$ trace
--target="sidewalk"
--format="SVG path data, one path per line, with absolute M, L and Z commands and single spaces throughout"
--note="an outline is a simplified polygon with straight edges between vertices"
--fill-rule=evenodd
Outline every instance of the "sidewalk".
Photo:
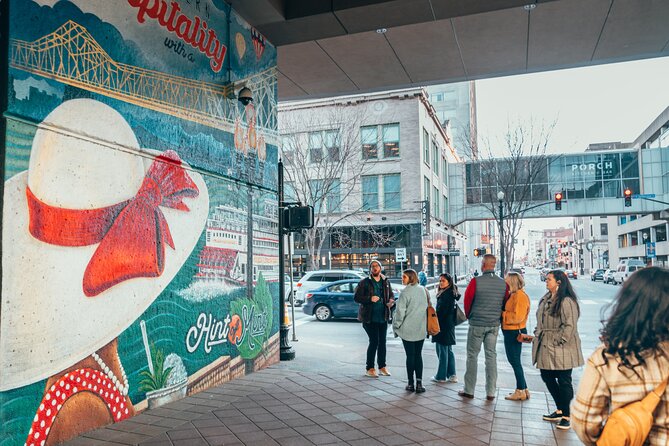
M 462 399 L 456 394 L 462 384 L 426 384 L 427 392 L 419 395 L 406 392 L 401 377 L 366 378 L 359 373 L 313 373 L 291 370 L 289 362 L 273 366 L 154 410 L 147 411 L 129 420 L 87 433 L 66 443 L 71 446 L 108 445 L 173 445 L 177 446 L 214 445 L 276 445 L 287 446 L 310 445 L 462 445 L 543 445 L 568 446 L 581 444 L 573 432 L 556 430 L 552 423 L 541 421 L 541 414 L 553 410 L 545 393 L 533 391 L 531 399 L 521 403 L 502 399 L 509 389 L 500 389 L 493 403 L 479 397 L 485 395 L 484 388 L 477 388 L 478 397 L 473 400 Z

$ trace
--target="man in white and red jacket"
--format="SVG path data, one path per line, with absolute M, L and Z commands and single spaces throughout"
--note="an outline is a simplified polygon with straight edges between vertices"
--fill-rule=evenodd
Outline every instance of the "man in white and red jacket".
M 458 393 L 461 397 L 473 398 L 477 377 L 478 355 L 483 344 L 485 359 L 486 383 L 486 396 L 488 400 L 493 400 L 496 393 L 497 367 L 496 362 L 496 344 L 500 326 L 501 315 L 504 303 L 509 298 L 509 288 L 503 279 L 495 275 L 496 257 L 491 254 L 486 254 L 483 258 L 481 269 L 483 274 L 472 279 L 467 287 L 465 292 L 464 303 L 465 310 L 469 323 L 467 342 L 467 357 L 464 389 Z

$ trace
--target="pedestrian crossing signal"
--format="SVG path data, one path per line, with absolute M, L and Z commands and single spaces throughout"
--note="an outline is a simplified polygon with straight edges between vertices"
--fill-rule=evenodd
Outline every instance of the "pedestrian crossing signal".
M 632 205 L 632 191 L 630 188 L 626 188 L 624 191 L 624 206 L 627 207 L 631 207 Z

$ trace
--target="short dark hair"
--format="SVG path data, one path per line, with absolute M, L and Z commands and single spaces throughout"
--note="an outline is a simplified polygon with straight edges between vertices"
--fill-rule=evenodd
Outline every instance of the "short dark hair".
M 497 260 L 495 256 L 495 255 L 488 253 L 483 256 L 483 262 L 494 261 L 496 262 Z

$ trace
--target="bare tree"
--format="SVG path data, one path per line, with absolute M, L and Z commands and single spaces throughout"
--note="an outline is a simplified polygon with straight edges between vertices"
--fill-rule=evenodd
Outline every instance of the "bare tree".
M 287 111 L 280 113 L 280 126 L 283 137 L 282 155 L 285 165 L 285 179 L 286 201 L 295 200 L 315 207 L 314 228 L 303 231 L 311 269 L 318 269 L 321 252 L 324 242 L 336 226 L 345 222 L 354 223 L 363 211 L 363 203 L 360 197 L 360 183 L 363 176 L 373 165 L 363 161 L 360 128 L 364 121 L 365 112 L 363 107 L 345 104 L 336 104 L 318 109 Z
M 488 139 L 483 140 L 483 158 L 480 152 L 469 150 L 468 157 L 473 163 L 469 173 L 480 178 L 481 190 L 481 205 L 488 209 L 500 228 L 500 220 L 499 191 L 504 194 L 502 201 L 503 223 L 503 242 L 506 261 L 505 270 L 513 264 L 515 255 L 515 241 L 520 232 L 522 218 L 527 211 L 541 202 L 545 202 L 549 199 L 548 180 L 548 169 L 551 159 L 546 154 L 556 122 L 538 124 L 531 119 L 527 122 L 508 123 L 505 133 L 493 143 Z

